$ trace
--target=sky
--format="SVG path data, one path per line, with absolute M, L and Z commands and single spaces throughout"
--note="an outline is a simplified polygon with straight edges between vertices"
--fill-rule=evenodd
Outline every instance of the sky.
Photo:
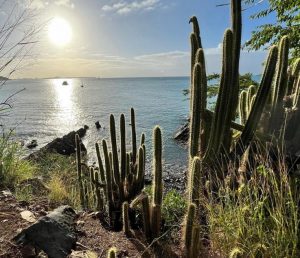
M 197 15 L 200 25 L 201 35 L 206 58 L 208 73 L 220 72 L 221 66 L 221 54 L 222 40 L 225 29 L 230 27 L 230 6 L 216 7 L 216 5 L 228 2 L 228 0 L 77 0 L 34 0 L 30 7 L 38 15 L 34 25 L 45 24 L 41 28 L 38 41 L 34 46 L 26 59 L 26 65 L 13 74 L 14 78 L 80 77 L 117 77 L 188 76 L 190 69 L 190 47 L 189 38 L 192 28 L 188 22 L 191 15 Z M 266 57 L 267 52 L 263 50 L 252 52 L 243 50 L 241 54 L 240 73 L 250 72 L 254 74 L 260 74 L 263 68 L 262 64 Z M 50 22 L 58 17 L 68 24 L 72 35 L 69 43 L 59 46 L 50 40 L 48 30 Z M 257 20 L 250 20 L 248 16 L 267 6 L 267 0 L 243 12 L 243 42 L 250 38 L 251 33 L 257 25 L 268 22 L 272 22 L 273 17 Z M 0 26 L 5 20 L 12 5 L 4 5 L 0 13 Z M 17 1 L 22 7 L 26 6 L 26 0 L 9 0 Z

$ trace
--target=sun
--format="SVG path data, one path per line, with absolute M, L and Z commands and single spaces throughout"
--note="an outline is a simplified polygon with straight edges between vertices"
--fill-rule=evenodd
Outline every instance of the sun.
M 71 41 L 72 37 L 72 29 L 69 23 L 65 19 L 58 17 L 54 17 L 50 22 L 48 26 L 48 35 L 51 42 L 58 46 L 64 46 L 68 44 Z

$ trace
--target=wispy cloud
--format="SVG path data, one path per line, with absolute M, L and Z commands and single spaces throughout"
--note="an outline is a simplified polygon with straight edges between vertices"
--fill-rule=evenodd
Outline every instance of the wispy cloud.
M 50 5 L 64 6 L 67 7 L 74 8 L 75 6 L 72 0 L 31 0 L 30 3 L 31 7 L 39 9 L 45 8 Z
M 113 12 L 119 14 L 127 14 L 136 11 L 149 11 L 159 8 L 157 7 L 162 7 L 162 4 L 160 0 L 137 0 L 133 1 L 123 1 L 117 2 L 113 4 L 107 4 L 102 7 L 103 12 Z

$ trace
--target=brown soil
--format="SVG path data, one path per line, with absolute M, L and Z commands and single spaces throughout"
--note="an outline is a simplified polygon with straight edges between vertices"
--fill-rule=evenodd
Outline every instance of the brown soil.
M 155 243 L 149 246 L 143 239 L 142 234 L 137 231 L 132 233 L 136 236 L 133 238 L 126 237 L 123 232 L 114 232 L 107 229 L 101 225 L 96 213 L 80 213 L 76 222 L 76 227 L 78 234 L 78 244 L 76 250 L 83 251 L 89 250 L 95 252 L 98 257 L 106 257 L 109 247 L 115 247 L 118 251 L 118 257 L 154 257 L 154 251 L 157 257 L 180 257 L 181 252 L 179 247 L 175 246 L 170 247 L 165 244 Z M 37 256 L 33 248 L 23 248 L 16 246 L 12 239 L 18 233 L 23 229 L 33 223 L 28 222 L 21 217 L 20 212 L 27 210 L 31 211 L 37 219 L 56 207 L 51 207 L 46 198 L 41 198 L 35 199 L 29 202 L 17 201 L 13 195 L 6 195 L 0 190 L 0 258 L 46 257 L 41 254 Z

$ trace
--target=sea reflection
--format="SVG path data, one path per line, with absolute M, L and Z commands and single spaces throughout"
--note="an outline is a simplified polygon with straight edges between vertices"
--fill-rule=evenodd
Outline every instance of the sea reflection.
M 54 115 L 59 123 L 60 130 L 65 132 L 77 123 L 76 122 L 77 106 L 75 102 L 74 90 L 76 82 L 74 79 L 53 79 L 52 82 L 54 88 L 55 94 L 55 101 L 54 101 L 56 108 L 55 107 L 56 112 Z

